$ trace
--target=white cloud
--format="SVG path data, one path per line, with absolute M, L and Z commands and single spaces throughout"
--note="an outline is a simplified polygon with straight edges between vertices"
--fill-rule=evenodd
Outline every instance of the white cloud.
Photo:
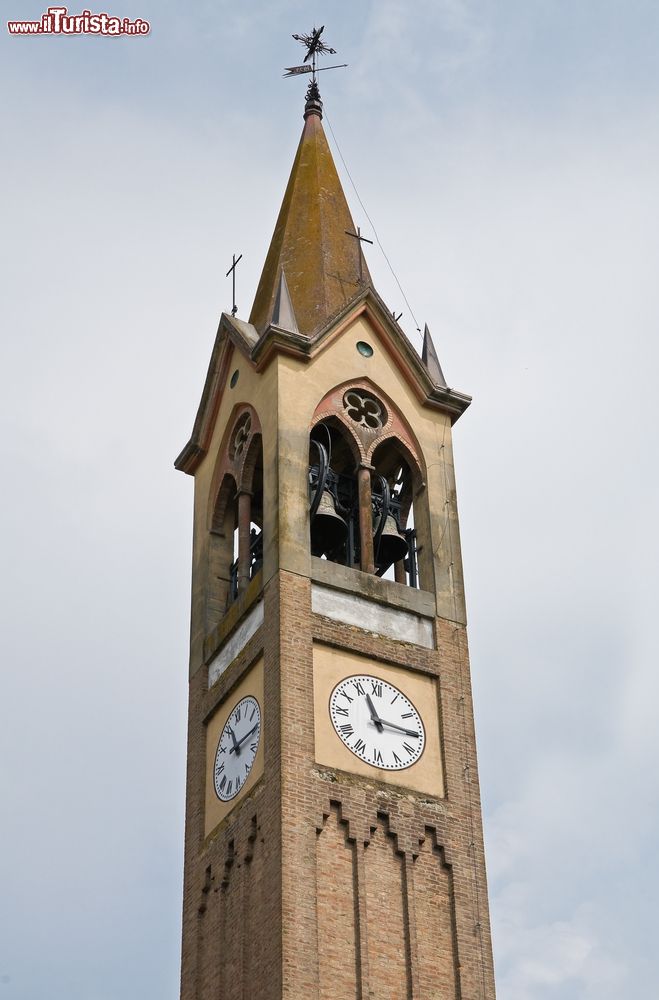
M 597 929 L 598 917 L 591 904 L 583 903 L 570 912 L 567 919 L 543 922 L 537 922 L 532 889 L 528 884 L 512 882 L 496 898 L 498 919 L 495 931 L 498 948 L 498 992 L 508 1000 L 537 1000 L 541 998 L 599 998 L 609 1000 L 620 997 L 627 988 L 628 976 L 626 967 L 612 957 L 607 942 L 600 940 Z M 547 860 L 548 866 L 554 871 L 561 860 L 553 853 Z

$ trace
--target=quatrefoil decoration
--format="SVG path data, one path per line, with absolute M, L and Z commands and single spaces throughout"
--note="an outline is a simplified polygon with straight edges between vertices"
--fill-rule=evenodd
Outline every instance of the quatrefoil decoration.
M 377 399 L 364 391 L 358 391 L 353 389 L 346 392 L 343 399 L 343 405 L 349 418 L 360 426 L 369 430 L 381 430 L 387 419 L 386 410 Z
M 245 449 L 251 433 L 251 415 L 247 412 L 239 422 L 234 432 L 232 447 L 232 458 L 239 459 Z

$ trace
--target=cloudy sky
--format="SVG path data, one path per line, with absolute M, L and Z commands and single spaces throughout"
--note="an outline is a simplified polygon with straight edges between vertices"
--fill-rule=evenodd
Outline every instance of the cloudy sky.
M 376 286 L 417 344 L 416 325 L 430 324 L 449 383 L 475 397 L 455 433 L 496 967 L 501 1000 L 607 1000 L 652 994 L 657 977 L 657 654 L 657 328 L 659 317 L 659 7 L 654 0 L 372 0 L 349 2 L 120 0 L 102 10 L 152 22 L 148 38 L 10 38 L 3 22 L 44 12 L 30 0 L 2 0 L 2 136 L 1 455 L 3 540 L 0 739 L 3 814 L 0 856 L 0 1000 L 174 1000 L 178 996 L 192 482 L 171 466 L 191 429 L 220 311 L 232 305 L 225 270 L 239 252 L 238 314 L 247 317 L 302 125 L 303 81 L 280 79 L 302 52 L 289 36 L 319 22 L 349 68 L 321 77 L 327 116 L 366 210 L 338 161 L 356 222 L 372 237 L 370 218 L 405 290 L 406 304 L 377 247 L 367 255 Z

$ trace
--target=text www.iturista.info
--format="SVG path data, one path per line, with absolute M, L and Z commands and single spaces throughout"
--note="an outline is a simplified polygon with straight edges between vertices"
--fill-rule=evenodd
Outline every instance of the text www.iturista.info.
M 112 16 L 106 13 L 93 14 L 90 10 L 83 10 L 80 14 L 70 15 L 66 7 L 49 7 L 38 21 L 7 21 L 8 32 L 13 35 L 81 34 L 117 36 L 132 35 L 147 35 L 151 29 L 148 21 L 138 18 L 134 20 Z

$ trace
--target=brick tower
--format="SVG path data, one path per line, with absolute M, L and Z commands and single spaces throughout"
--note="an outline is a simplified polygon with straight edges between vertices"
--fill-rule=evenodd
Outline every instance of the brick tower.
M 192 438 L 175 463 L 195 479 L 188 761 L 181 1000 L 493 1000 L 494 986 L 451 438 L 452 424 L 469 405 L 470 397 L 447 387 L 427 328 L 420 358 L 373 287 L 323 130 L 321 101 L 313 92 L 306 100 L 303 132 L 249 320 L 222 314 Z

